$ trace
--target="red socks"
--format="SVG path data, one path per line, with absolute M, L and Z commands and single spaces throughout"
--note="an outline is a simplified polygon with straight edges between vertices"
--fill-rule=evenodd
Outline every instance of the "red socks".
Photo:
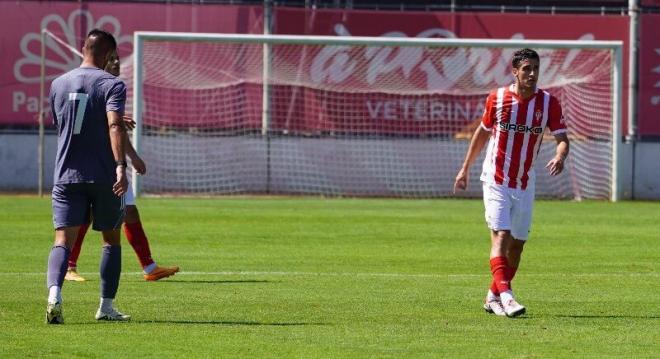
M 75 242 L 71 250 L 70 255 L 68 261 L 68 268 L 73 268 L 77 267 L 77 260 L 80 254 L 83 241 L 90 225 L 90 223 L 85 223 L 80 226 L 79 232 Z
M 154 263 L 153 259 L 152 259 L 148 241 L 143 229 L 140 221 L 133 223 L 124 223 L 124 230 L 127 240 L 134 250 L 137 255 L 140 262 L 143 268 L 144 268 Z
M 507 266 L 505 270 L 505 275 L 509 282 L 509 286 L 511 289 L 511 282 L 515 276 L 516 273 L 518 268 L 511 267 Z M 500 292 L 497 288 L 495 280 L 494 279 L 491 283 L 490 291 L 495 295 L 499 295 Z
M 493 281 L 491 285 L 491 291 L 497 295 L 504 292 L 511 290 L 510 282 L 515 274 L 516 269 L 509 267 L 507 261 L 506 257 L 501 256 L 490 259 L 490 263 L 491 271 L 493 275 Z

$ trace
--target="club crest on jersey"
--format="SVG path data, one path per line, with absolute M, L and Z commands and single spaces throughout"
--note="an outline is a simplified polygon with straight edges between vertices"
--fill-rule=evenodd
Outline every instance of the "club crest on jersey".
M 534 114 L 534 115 L 536 122 L 538 122 L 540 121 L 542 116 L 543 116 L 543 112 L 539 109 L 537 109 Z
M 501 122 L 498 127 L 503 131 L 512 131 L 522 133 L 528 132 L 532 134 L 540 134 L 543 132 L 543 128 L 539 126 L 527 126 L 523 124 L 517 124 Z

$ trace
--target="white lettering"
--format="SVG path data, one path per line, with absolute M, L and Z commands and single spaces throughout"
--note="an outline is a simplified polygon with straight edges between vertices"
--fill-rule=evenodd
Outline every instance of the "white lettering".
M 355 66 L 355 61 L 351 61 L 350 55 L 346 52 L 351 48 L 348 46 L 325 46 L 314 59 L 311 65 L 310 70 L 312 82 L 319 83 L 327 81 L 331 83 L 339 83 L 343 81 L 353 73 Z
M 13 112 L 18 112 L 19 110 L 20 105 L 25 104 L 26 100 L 26 94 L 23 92 L 14 91 L 13 93 L 12 108 Z
M 382 102 L 376 102 L 375 105 L 375 109 L 374 106 L 370 100 L 369 99 L 366 103 L 367 108 L 371 119 L 377 119 L 379 116 L 380 109 L 382 106 Z
M 461 90 L 473 90 L 477 88 L 502 86 L 511 83 L 513 79 L 511 72 L 511 58 L 516 49 L 502 49 L 497 55 L 492 49 L 476 48 L 459 48 L 442 52 L 421 47 L 394 47 L 372 46 L 360 51 L 359 47 L 341 46 L 325 46 L 313 59 L 310 68 L 310 77 L 314 83 L 323 83 L 338 84 L 348 80 L 361 82 L 365 84 L 379 86 L 383 80 L 394 81 L 408 80 L 408 83 L 402 82 L 399 86 L 434 91 Z M 540 50 L 542 77 L 546 79 L 558 79 L 557 75 L 569 69 L 580 53 L 580 49 L 573 49 L 560 58 L 549 56 L 552 50 Z M 447 29 L 431 28 L 417 34 L 416 38 L 456 38 L 455 34 Z M 341 36 L 352 36 L 344 24 L 335 24 L 335 32 Z M 403 31 L 391 31 L 380 35 L 388 37 L 407 37 Z M 401 106 L 405 118 L 409 117 L 410 105 L 405 103 Z M 577 39 L 582 40 L 591 40 L 596 37 L 591 33 L 585 33 Z M 515 33 L 510 39 L 524 39 L 523 33 Z M 358 66 L 357 56 L 361 55 L 366 64 Z M 358 75 L 365 76 L 361 79 L 352 79 Z M 401 71 L 395 77 L 391 74 Z M 434 109 L 430 108 L 432 118 Z M 365 69 L 364 74 L 358 68 Z
M 371 120 L 389 120 L 422 122 L 427 121 L 461 121 L 466 122 L 481 118 L 481 114 L 484 105 L 480 102 L 475 102 L 474 100 L 454 101 L 441 101 L 430 99 L 421 99 L 417 100 L 403 99 L 398 100 L 373 101 L 367 100 L 365 104 Z
M 385 101 L 384 104 L 384 110 L 383 115 L 384 119 L 389 120 L 396 120 L 398 119 L 396 115 L 396 103 L 393 101 Z
M 25 92 L 19 91 L 14 91 L 12 94 L 12 111 L 17 112 L 26 111 L 32 113 L 37 113 L 39 110 L 39 99 L 34 96 L 27 96 Z
M 414 119 L 417 121 L 423 121 L 428 120 L 427 113 L 427 104 L 425 101 L 421 101 L 417 100 L 415 106 L 415 114 Z

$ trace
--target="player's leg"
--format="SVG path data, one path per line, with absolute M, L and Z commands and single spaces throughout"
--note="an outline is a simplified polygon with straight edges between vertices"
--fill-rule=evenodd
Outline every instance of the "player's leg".
M 102 232 L 103 239 L 102 254 L 100 264 L 100 276 L 101 280 L 100 289 L 100 304 L 95 317 L 98 320 L 117 320 L 122 321 L 130 319 L 130 316 L 121 313 L 115 309 L 113 304 L 119 285 L 121 270 L 121 260 L 120 227 L 124 217 L 124 205 L 123 198 L 117 197 L 112 191 L 110 186 L 103 186 L 99 185 L 96 189 L 93 207 L 93 228 Z
M 55 240 L 48 257 L 47 278 L 47 286 L 48 292 L 46 320 L 49 324 L 63 324 L 62 307 L 62 297 L 61 293 L 71 248 L 77 236 L 80 226 L 88 214 L 89 205 L 88 198 L 78 185 L 54 185 L 52 195 L 53 220 L 55 229 Z
M 510 283 L 515 276 L 519 267 L 524 246 L 529 235 L 531 224 L 533 203 L 534 199 L 534 187 L 533 182 L 527 190 L 512 190 L 516 193 L 512 198 L 511 223 L 511 240 L 508 244 L 506 250 L 506 255 L 508 263 L 506 270 L 506 276 Z M 519 311 L 523 311 L 520 314 L 524 313 L 525 307 L 513 300 L 513 307 L 517 307 Z M 505 310 L 507 306 L 503 299 Z
M 127 240 L 134 250 L 143 269 L 145 281 L 155 281 L 173 275 L 180 270 L 178 266 L 166 267 L 158 266 L 152 257 L 148 240 L 143 228 L 138 209 L 135 203 L 133 192 L 130 185 L 126 195 L 126 216 L 124 222 L 124 230 Z
M 79 257 L 84 239 L 90 225 L 90 221 L 81 225 L 75 241 L 70 254 L 68 261 L 68 266 L 67 271 L 65 276 L 65 280 L 72 281 L 80 282 L 85 281 L 85 278 L 80 275 L 77 271 L 77 261 Z
M 509 288 L 504 288 L 503 277 L 504 269 L 506 266 L 505 248 L 510 240 L 510 219 L 509 214 L 510 202 L 507 194 L 501 186 L 485 183 L 483 185 L 483 195 L 485 210 L 485 218 L 488 226 L 491 231 L 491 237 L 490 264 L 492 276 L 491 288 L 488 290 L 485 301 L 484 308 L 487 312 L 499 315 L 505 315 L 500 299 L 500 288 L 507 290 Z

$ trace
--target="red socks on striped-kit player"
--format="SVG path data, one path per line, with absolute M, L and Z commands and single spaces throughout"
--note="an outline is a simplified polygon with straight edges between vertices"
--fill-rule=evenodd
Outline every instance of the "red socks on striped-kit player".
M 493 282 L 491 286 L 491 290 L 495 295 L 511 290 L 510 282 L 512 275 L 516 273 L 508 265 L 507 259 L 504 256 L 495 257 L 490 260 L 490 265 L 491 271 L 493 275 Z
M 124 223 L 124 230 L 127 240 L 134 250 L 137 255 L 141 265 L 144 268 L 148 266 L 154 262 L 151 256 L 149 245 L 146 235 L 142 227 L 141 221 L 140 223 L 139 221 L 134 223 Z
M 511 289 L 512 287 L 511 282 L 515 276 L 516 273 L 518 268 L 516 267 L 511 267 L 507 266 L 505 270 L 506 280 L 510 281 L 509 282 L 509 288 Z M 494 295 L 499 296 L 499 291 L 496 284 L 496 283 L 494 279 L 491 283 L 490 290 Z

